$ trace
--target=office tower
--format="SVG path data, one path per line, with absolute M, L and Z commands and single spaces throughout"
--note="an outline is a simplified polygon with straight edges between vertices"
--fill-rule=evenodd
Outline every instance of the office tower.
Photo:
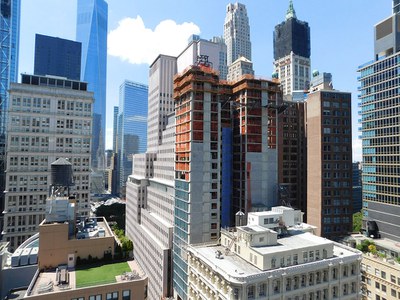
M 126 80 L 120 85 L 119 96 L 118 137 L 118 153 L 120 172 L 119 176 L 120 182 L 120 186 L 122 195 L 125 195 L 125 187 L 128 176 L 132 174 L 132 155 L 146 152 L 147 144 L 147 123 L 148 87 L 149 86 Z
M 175 153 L 175 207 L 173 256 L 174 270 L 174 290 L 181 299 L 188 299 L 188 278 L 187 245 L 215 241 L 220 238 L 220 226 L 225 222 L 229 227 L 236 213 L 246 214 L 251 211 L 263 210 L 276 204 L 277 194 L 276 111 L 268 108 L 277 104 L 279 91 L 278 83 L 259 79 L 249 76 L 232 83 L 220 81 L 216 72 L 200 61 L 198 66 L 193 66 L 174 78 L 175 118 L 176 122 Z M 225 200 L 224 189 L 230 189 L 229 199 Z M 231 163 L 229 167 L 229 156 Z
M 93 91 L 95 100 L 93 110 L 93 138 L 91 152 L 91 166 L 96 172 L 98 165 L 98 160 L 102 160 L 104 156 L 99 158 L 97 156 L 98 153 L 104 154 L 104 149 L 99 149 L 101 145 L 105 146 L 106 120 L 106 81 L 107 59 L 107 38 L 108 16 L 108 4 L 103 0 L 78 0 L 77 7 L 77 17 L 76 40 L 82 44 L 81 80 L 88 82 L 88 91 Z
M 19 51 L 20 17 L 20 0 L 1 0 L 0 13 L 0 21 L 1 27 L 0 36 L 1 44 L 0 48 L 1 52 L 0 59 L 0 138 L 0 230 L 2 229 L 3 223 L 4 198 L 5 182 L 6 156 L 6 130 L 8 117 L 7 114 L 9 102 L 8 93 L 10 82 L 17 82 Z
M 278 171 L 279 193 L 279 201 L 281 205 L 293 207 L 302 210 L 306 215 L 307 185 L 307 153 L 306 130 L 306 116 L 305 111 L 306 104 L 304 100 L 300 101 L 291 101 L 283 100 L 283 106 L 286 109 L 279 115 L 278 130 Z M 301 97 L 304 97 L 303 92 Z
M 89 216 L 90 208 L 90 195 L 89 191 L 90 183 L 90 160 L 93 93 L 87 91 L 87 83 L 55 77 L 22 74 L 22 84 L 12 83 L 10 87 L 10 97 L 7 145 L 7 163 L 4 224 L 3 237 L 4 241 L 10 242 L 10 247 L 12 251 L 29 237 L 38 231 L 38 226 L 44 217 L 45 202 L 48 195 L 48 189 L 50 177 L 50 164 L 60 157 L 68 158 L 74 166 L 74 186 L 71 192 L 76 195 L 78 215 Z
M 60 38 L 37 34 L 36 33 L 35 44 L 34 73 L 36 75 L 51 75 L 63 77 L 74 80 L 80 80 L 81 64 L 81 43 Z
M 126 219 L 126 234 L 134 242 L 135 259 L 149 276 L 149 299 L 158 299 L 172 296 L 172 250 L 174 215 L 174 172 L 175 124 L 173 94 L 173 77 L 176 73 L 177 67 L 177 58 L 160 54 L 155 61 L 151 64 L 149 72 L 148 115 L 147 148 L 147 153 L 133 155 L 134 165 L 133 174 L 128 177 L 127 186 Z
M 330 78 L 322 74 L 315 74 L 311 85 L 315 91 L 310 93 L 307 98 L 306 110 L 307 120 L 307 156 L 308 160 L 307 169 L 307 223 L 317 227 L 317 235 L 334 240 L 346 235 L 352 231 L 352 144 L 351 121 L 351 94 L 332 89 L 325 89 L 327 83 L 321 82 L 321 78 Z M 313 84 L 314 80 L 317 84 Z
M 310 29 L 307 22 L 304 22 L 297 19 L 293 5 L 292 0 L 290 0 L 290 4 L 286 16 L 286 20 L 275 27 L 274 36 L 274 68 L 280 80 L 283 91 L 284 99 L 287 100 L 292 100 L 292 92 L 296 90 L 308 90 L 308 86 L 310 82 L 311 73 L 310 66 Z
M 224 41 L 223 37 L 213 37 L 211 40 L 211 42 L 218 44 L 220 48 L 219 53 L 219 69 L 218 67 L 219 75 L 220 79 L 225 80 L 227 79 L 228 68 L 227 63 L 227 47 Z
M 253 64 L 253 63 L 244 57 L 240 57 L 236 60 L 229 66 L 228 71 L 227 80 L 230 81 L 237 81 L 242 76 L 247 74 L 254 75 Z
M 273 207 L 271 211 L 249 213 L 247 225 L 234 228 L 230 230 L 221 229 L 221 242 L 207 245 L 194 245 L 188 247 L 189 281 L 189 299 L 315 299 L 360 299 L 360 265 L 361 253 L 356 250 L 314 235 L 312 231 L 314 227 L 302 222 L 301 212 L 285 207 Z
M 362 166 L 361 162 L 355 162 L 354 164 L 353 162 L 352 172 L 353 192 L 352 191 L 353 209 L 353 213 L 360 212 L 362 208 Z
M 178 56 L 177 64 L 178 72 L 182 72 L 186 68 L 197 63 L 200 59 L 205 63 L 210 64 L 212 68 L 219 71 L 221 79 L 226 79 L 227 73 L 227 67 L 226 60 L 227 50 L 225 44 L 221 38 L 215 37 L 211 40 L 206 40 L 201 38 L 197 35 L 193 35 L 189 38 L 189 42 L 187 46 Z
M 400 99 L 399 86 L 400 71 L 397 67 L 400 56 L 400 26 L 399 13 L 395 13 L 377 24 L 374 31 L 374 51 L 375 55 L 374 60 L 359 67 L 360 77 L 360 87 L 359 102 L 362 125 L 363 171 L 363 228 L 368 236 L 380 237 L 400 241 L 400 184 L 398 180 L 400 173 L 398 166 L 400 162 L 400 133 L 398 116 L 399 110 L 397 103 Z
M 112 149 L 115 154 L 117 152 L 118 130 L 118 122 L 119 108 L 118 106 L 114 106 L 113 115 L 113 144 Z
M 251 53 L 250 28 L 248 15 L 247 14 L 246 5 L 236 2 L 235 4 L 228 4 L 226 10 L 226 14 L 224 26 L 224 38 L 227 48 L 227 65 L 228 67 L 237 59 L 241 56 L 243 56 L 249 60 L 252 60 Z

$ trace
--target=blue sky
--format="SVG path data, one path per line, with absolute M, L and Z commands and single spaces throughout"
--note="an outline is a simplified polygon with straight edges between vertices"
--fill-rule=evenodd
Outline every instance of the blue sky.
M 112 118 L 113 106 L 118 105 L 118 95 L 119 85 L 126 79 L 147 84 L 149 62 L 159 53 L 174 55 L 179 53 L 191 33 L 200 33 L 201 37 L 206 39 L 222 35 L 226 4 L 230 2 L 219 0 L 108 0 L 109 10 L 109 41 L 107 97 L 107 148 L 111 145 Z M 358 140 L 357 89 L 357 66 L 373 59 L 373 26 L 391 14 L 392 0 L 293 0 L 298 19 L 309 22 L 311 30 L 311 51 L 312 69 L 332 73 L 334 88 L 344 91 L 352 92 L 353 106 L 353 160 L 360 160 L 361 145 Z M 19 73 L 32 73 L 33 69 L 35 32 L 68 39 L 75 39 L 76 7 L 76 0 L 22 0 Z M 250 20 L 253 63 L 256 74 L 263 77 L 270 77 L 272 72 L 273 50 L 272 41 L 274 26 L 284 20 L 289 0 L 243 0 L 239 2 L 246 5 Z

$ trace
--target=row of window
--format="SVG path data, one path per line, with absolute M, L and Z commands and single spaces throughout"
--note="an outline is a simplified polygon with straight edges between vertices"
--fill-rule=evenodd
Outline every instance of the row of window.
M 104 300 L 119 300 L 119 292 L 113 292 L 111 293 L 106 293 Z M 122 292 L 122 300 L 130 300 L 131 298 L 131 291 L 129 290 L 125 290 L 123 291 Z M 103 295 L 101 294 L 97 294 L 99 295 L 92 295 L 87 298 L 89 300 L 101 300 L 103 299 Z M 73 298 L 70 300 L 85 300 L 85 297 L 78 297 L 77 298 Z

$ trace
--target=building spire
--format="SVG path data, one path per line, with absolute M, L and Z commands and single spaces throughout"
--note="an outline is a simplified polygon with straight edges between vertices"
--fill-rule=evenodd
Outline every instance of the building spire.
M 290 0 L 289 4 L 289 8 L 288 8 L 286 16 L 286 20 L 290 19 L 291 18 L 296 18 L 296 14 L 294 9 L 293 2 L 294 1 Z

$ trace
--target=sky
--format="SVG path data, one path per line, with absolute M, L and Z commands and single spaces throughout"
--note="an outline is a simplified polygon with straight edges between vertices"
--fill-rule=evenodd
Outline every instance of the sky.
M 108 20 L 107 102 L 107 132 L 106 149 L 112 148 L 113 107 L 119 104 L 119 87 L 126 79 L 148 85 L 148 74 L 149 66 L 159 54 L 178 55 L 187 44 L 188 37 L 192 34 L 198 34 L 205 39 L 210 39 L 214 36 L 222 36 L 226 6 L 230 1 L 215 0 L 108 0 L 109 15 Z M 332 73 L 334 89 L 352 93 L 353 127 L 353 161 L 361 160 L 361 143 L 359 139 L 358 125 L 357 89 L 359 85 L 357 78 L 357 67 L 373 59 L 373 29 L 375 24 L 391 15 L 392 0 L 293 0 L 297 18 L 308 23 L 311 30 L 311 61 L 312 69 Z M 34 42 L 36 33 L 74 40 L 76 35 L 76 0 L 22 0 L 21 17 L 19 73 L 33 73 L 34 55 Z M 257 76 L 270 78 L 273 71 L 273 32 L 275 25 L 284 21 L 289 0 L 243 0 L 239 2 L 246 5 L 250 23 L 250 36 L 252 44 L 252 62 Z

